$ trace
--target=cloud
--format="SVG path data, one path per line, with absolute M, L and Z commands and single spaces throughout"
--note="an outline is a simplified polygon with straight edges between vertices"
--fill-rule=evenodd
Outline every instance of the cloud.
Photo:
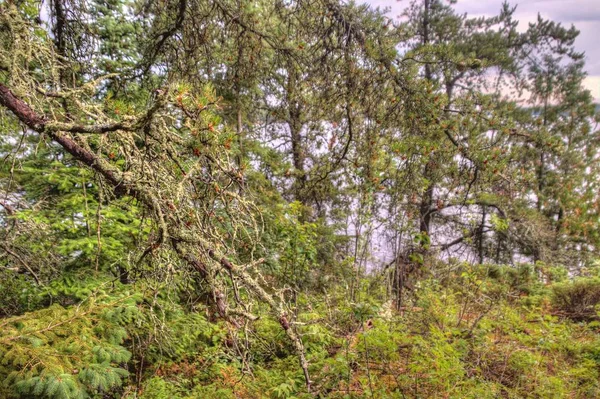
M 584 81 L 584 87 L 590 91 L 596 102 L 600 102 L 600 75 L 596 75 L 598 76 L 588 76 Z

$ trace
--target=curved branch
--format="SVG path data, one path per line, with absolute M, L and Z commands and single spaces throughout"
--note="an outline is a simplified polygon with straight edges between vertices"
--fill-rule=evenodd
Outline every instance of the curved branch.
M 8 247 L 0 242 L 0 248 L 6 252 L 8 254 L 19 262 L 31 275 L 34 279 L 37 285 L 40 285 L 40 281 L 39 278 L 35 272 L 31 268 L 23 259 L 20 255 L 13 251 Z
M 173 36 L 183 25 L 184 20 L 185 16 L 185 12 L 187 5 L 187 0 L 179 0 L 177 14 L 175 22 L 173 26 L 158 35 L 159 39 L 157 43 L 149 50 L 150 53 L 145 66 L 144 66 L 142 75 L 146 75 L 152 66 L 157 57 L 167 40 Z
M 16 211 L 12 206 L 5 201 L 0 200 L 0 206 L 2 206 L 5 210 L 8 215 L 14 215 Z
M 86 134 L 101 134 L 113 132 L 120 130 L 129 131 L 133 130 L 133 128 L 129 123 L 119 122 L 109 124 L 87 125 L 80 125 L 72 123 L 52 122 L 48 122 L 45 126 L 45 132 L 49 132 L 52 131 L 57 132 L 59 131 L 71 133 Z
M 126 178 L 120 170 L 115 168 L 105 160 L 80 145 L 67 134 L 52 129 L 53 124 L 44 117 L 35 112 L 27 103 L 15 96 L 9 88 L 0 83 L 0 104 L 10 110 L 23 123 L 31 129 L 41 133 L 46 133 L 53 140 L 59 144 L 76 159 L 96 171 L 112 185 L 116 194 L 131 195 L 155 213 L 164 230 L 162 234 L 168 234 L 166 222 L 162 217 L 163 213 L 159 202 L 151 192 Z M 189 240 L 171 237 L 175 240 L 173 246 L 183 260 L 189 264 L 203 276 L 209 279 L 209 284 L 211 278 L 207 265 L 178 248 L 177 241 L 187 241 L 200 244 L 203 249 L 207 251 L 209 256 L 221 266 L 243 281 L 249 290 L 253 291 L 262 301 L 267 303 L 276 315 L 280 324 L 293 344 L 299 358 L 304 374 L 308 391 L 310 391 L 311 383 L 308 372 L 308 363 L 306 359 L 304 346 L 300 338 L 291 326 L 286 312 L 282 304 L 271 295 L 244 269 L 235 265 L 227 259 L 216 254 L 214 250 L 206 246 L 202 240 L 198 240 L 193 237 Z M 221 293 L 215 290 L 215 299 L 222 315 L 226 315 L 226 307 Z M 156 109 L 155 105 L 149 112 Z

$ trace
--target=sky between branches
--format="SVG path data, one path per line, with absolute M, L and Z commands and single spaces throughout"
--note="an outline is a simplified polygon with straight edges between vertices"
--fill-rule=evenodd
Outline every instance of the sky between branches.
M 567 27 L 574 24 L 581 33 L 576 42 L 577 49 L 586 53 L 586 69 L 588 76 L 585 81 L 586 88 L 590 90 L 596 101 L 600 103 L 600 0 L 509 0 L 510 5 L 518 5 L 514 18 L 520 21 L 519 30 L 525 30 L 529 22 L 536 21 L 538 12 L 544 18 L 560 22 Z M 490 16 L 495 15 L 499 12 L 503 0 L 459 0 L 455 6 L 458 12 L 467 13 L 471 16 Z M 410 0 L 363 0 L 374 7 L 390 8 L 389 16 L 397 19 Z

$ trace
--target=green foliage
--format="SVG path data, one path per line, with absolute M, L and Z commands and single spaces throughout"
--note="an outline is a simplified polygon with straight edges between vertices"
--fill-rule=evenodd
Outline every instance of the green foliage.
M 36 397 L 41 397 L 58 399 L 83 398 L 85 397 L 83 393 L 78 387 L 78 385 L 71 374 L 61 374 L 59 375 L 42 375 L 17 382 L 16 385 L 16 390 L 19 394 L 26 395 L 30 394 Z
M 579 32 L 540 18 L 521 31 L 510 6 L 504 3 L 498 15 L 473 18 L 456 12 L 453 0 L 411 0 L 398 24 L 365 5 L 336 0 L 317 2 L 251 0 L 91 0 L 0 1 L 0 398 L 186 399 L 207 398 L 600 398 L 600 289 L 598 264 L 600 199 L 598 134 L 592 122 L 600 117 L 584 84 L 584 56 L 573 47 Z
M 264 238 L 265 244 L 270 249 L 266 255 L 268 271 L 297 289 L 319 286 L 325 279 L 333 277 L 341 272 L 338 268 L 327 269 L 334 261 L 332 256 L 335 251 L 335 243 L 340 239 L 336 237 L 331 228 L 324 226 L 321 221 L 313 221 L 307 220 L 307 212 L 311 211 L 299 202 L 296 201 L 286 205 L 278 204 L 266 214 L 267 220 L 267 234 Z
M 41 304 L 43 297 L 40 295 L 43 290 L 38 287 L 29 279 L 24 275 L 18 275 L 15 271 L 0 269 L 0 317 L 6 317 L 20 314 L 37 309 Z
M 0 338 L 2 344 L 0 373 L 7 389 L 6 394 L 11 396 L 16 393 L 32 395 L 36 397 L 61 399 L 85 397 L 96 392 L 109 392 L 123 384 L 123 378 L 129 374 L 123 367 L 130 359 L 131 353 L 123 346 L 127 334 L 125 328 L 138 314 L 137 304 L 140 299 L 140 295 L 123 290 L 115 295 L 97 291 L 76 306 L 65 308 L 57 304 L 31 313 L 6 319 L 2 323 L 3 328 Z
M 104 268 L 122 259 L 124 253 L 146 232 L 137 216 L 137 210 L 135 206 L 124 207 L 117 203 L 113 203 L 107 206 L 100 201 L 99 185 L 92 183 L 93 175 L 87 171 L 62 162 L 54 161 L 46 168 L 44 156 L 26 162 L 15 176 L 29 195 L 29 200 L 37 201 L 44 197 L 42 209 L 20 211 L 16 216 L 17 219 L 45 227 L 47 236 L 40 243 L 33 243 L 32 247 L 41 252 L 43 247 L 37 249 L 35 245 L 46 246 L 51 242 L 56 252 L 65 258 L 65 261 L 80 265 L 95 265 L 96 260 Z M 96 236 L 99 228 L 101 233 L 100 239 Z M 41 164 L 45 169 L 39 170 Z
M 143 392 L 140 397 L 143 399 L 157 399 L 168 398 L 179 399 L 182 397 L 178 395 L 178 390 L 173 384 L 166 381 L 159 377 L 154 377 L 148 379 L 144 387 Z
M 598 319 L 598 315 L 600 302 L 600 281 L 587 279 L 578 279 L 572 282 L 567 282 L 556 284 L 552 287 L 552 304 L 561 315 L 576 320 L 585 320 L 589 321 Z

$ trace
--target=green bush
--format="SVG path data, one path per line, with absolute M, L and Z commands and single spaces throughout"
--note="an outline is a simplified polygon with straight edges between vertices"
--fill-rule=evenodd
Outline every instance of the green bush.
M 581 279 L 568 283 L 562 283 L 554 285 L 552 289 L 552 304 L 556 311 L 562 316 L 567 317 L 575 321 L 590 321 L 598 319 L 598 315 L 597 308 L 600 303 L 600 281 L 588 279 Z
M 99 393 L 106 397 L 125 382 L 129 372 L 124 368 L 132 355 L 124 346 L 127 335 L 125 326 L 133 321 L 139 312 L 137 306 L 140 296 L 123 291 L 120 295 L 113 296 L 98 292 L 76 306 L 66 308 L 57 304 L 44 309 L 3 320 L 0 332 L 0 378 L 3 382 L 5 391 L 0 391 L 2 397 L 26 397 L 56 399 L 69 399 L 84 398 Z

